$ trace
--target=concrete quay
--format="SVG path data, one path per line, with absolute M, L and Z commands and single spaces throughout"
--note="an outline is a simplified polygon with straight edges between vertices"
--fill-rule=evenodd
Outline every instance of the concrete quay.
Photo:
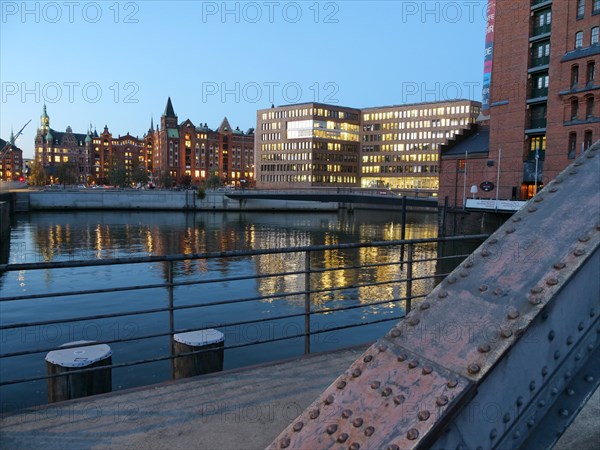
M 367 349 L 367 345 L 338 351 L 311 355 L 286 361 L 223 372 L 215 374 L 38 407 L 7 414 L 0 418 L 0 447 L 7 449 L 109 449 L 263 449 L 342 372 Z M 555 449 L 595 450 L 600 439 L 600 395 L 597 391 L 558 443 Z

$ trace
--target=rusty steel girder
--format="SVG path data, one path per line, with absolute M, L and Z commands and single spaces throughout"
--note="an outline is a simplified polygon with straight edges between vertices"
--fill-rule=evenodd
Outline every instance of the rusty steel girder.
M 600 383 L 600 146 L 599 141 L 559 175 L 491 236 L 403 319 L 367 351 L 272 442 L 268 449 L 375 449 L 438 448 L 442 449 L 547 448 L 552 446 Z

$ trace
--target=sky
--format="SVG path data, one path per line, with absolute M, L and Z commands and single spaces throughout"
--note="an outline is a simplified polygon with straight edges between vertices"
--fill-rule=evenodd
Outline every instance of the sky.
M 114 136 L 129 133 L 141 137 L 149 130 L 151 118 L 158 124 L 169 95 L 180 123 L 187 119 L 216 128 L 226 116 L 231 125 L 245 131 L 256 126 L 256 110 L 276 105 L 315 101 L 359 108 L 364 107 L 466 98 L 481 101 L 487 1 L 274 1 L 239 2 L 203 1 L 88 1 L 25 2 L 1 0 L 0 29 L 0 137 L 6 140 L 31 119 L 17 143 L 27 159 L 33 157 L 35 135 L 45 103 L 53 130 L 63 131 L 70 125 L 74 132 L 85 133 L 91 126 L 101 132 L 106 124 Z

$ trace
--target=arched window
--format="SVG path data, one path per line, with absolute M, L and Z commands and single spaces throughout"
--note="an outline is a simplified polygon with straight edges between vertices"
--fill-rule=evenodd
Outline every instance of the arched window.
M 584 146 L 585 150 L 587 150 L 591 147 L 592 143 L 592 130 L 586 130 L 584 134 Z
M 583 33 L 582 31 L 578 31 L 575 36 L 575 48 L 578 49 L 582 47 L 583 45 Z
M 576 64 L 571 67 L 571 88 L 576 88 L 578 84 L 579 80 L 579 65 Z
M 575 132 L 573 132 L 569 134 L 568 148 L 568 158 L 573 160 L 576 156 L 576 151 L 577 137 Z
M 594 97 L 595 96 L 591 95 L 587 97 L 586 98 L 586 119 L 590 119 L 594 117 Z
M 600 27 L 595 26 L 591 30 L 590 45 L 594 45 L 599 43 L 599 41 Z
M 572 120 L 576 120 L 578 115 L 579 106 L 579 102 L 577 98 L 572 98 L 571 101 L 571 110 L 570 119 Z

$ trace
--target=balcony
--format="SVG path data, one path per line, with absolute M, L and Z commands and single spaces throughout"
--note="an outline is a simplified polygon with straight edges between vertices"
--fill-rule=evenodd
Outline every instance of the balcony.
M 546 34 L 551 32 L 551 24 L 544 24 L 546 25 L 539 26 L 535 26 L 533 27 L 531 37 L 535 37 Z
M 545 129 L 547 124 L 547 120 L 545 116 L 541 118 L 530 118 L 529 129 Z
M 531 8 L 532 10 L 543 7 L 543 6 L 547 6 L 552 4 L 552 0 L 532 0 L 531 3 Z
M 542 66 L 548 65 L 550 60 L 550 56 L 536 57 L 532 56 L 531 59 L 530 67 L 532 68 Z
M 533 88 L 531 89 L 531 93 L 529 97 L 530 99 L 533 98 L 547 97 L 548 93 L 548 88 L 546 87 L 542 87 L 544 88 Z

